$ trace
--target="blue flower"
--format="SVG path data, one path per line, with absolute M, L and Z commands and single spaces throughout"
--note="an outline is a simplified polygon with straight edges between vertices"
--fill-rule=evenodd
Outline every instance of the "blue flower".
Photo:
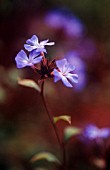
M 50 46 L 56 44 L 53 42 L 47 42 L 50 40 L 46 40 L 39 42 L 38 41 L 38 37 L 35 35 L 34 34 L 31 38 L 26 41 L 27 44 L 24 44 L 24 48 L 28 51 L 31 52 L 32 51 L 36 53 L 37 52 L 45 52 L 46 53 L 45 45 L 49 45 Z
M 70 62 L 70 63 L 75 65 L 77 69 L 78 79 L 78 84 L 77 84 L 74 86 L 74 90 L 79 91 L 83 90 L 86 86 L 87 82 L 86 63 L 84 63 L 84 62 L 81 58 L 78 52 L 76 51 L 68 51 L 65 55 L 66 59 L 67 57 L 68 62 Z
M 56 64 L 58 68 L 59 69 L 54 69 L 53 74 L 54 72 L 54 82 L 56 82 L 60 80 L 62 80 L 62 82 L 63 82 L 65 86 L 69 87 L 73 87 L 72 83 L 73 84 L 74 83 L 78 83 L 78 75 L 76 74 L 74 74 L 71 72 L 75 70 L 75 66 L 74 66 L 67 62 L 67 59 L 60 59 L 62 60 L 58 60 L 57 59 Z
M 21 50 L 17 55 L 15 58 L 16 63 L 17 67 L 18 68 L 22 68 L 28 66 L 33 66 L 33 65 L 38 63 L 42 60 L 42 56 L 36 57 L 40 54 L 38 53 L 35 54 L 37 55 L 34 55 L 30 53 L 29 56 L 29 58 L 27 55 L 24 50 Z
M 68 9 L 56 8 L 58 9 L 51 10 L 47 13 L 45 19 L 45 23 L 51 27 L 57 29 L 62 29 L 64 33 L 71 37 L 77 37 L 75 38 L 81 37 L 83 36 L 85 29 L 84 25 L 82 23 L 79 18 L 78 18 L 71 13 Z
M 99 128 L 93 125 L 88 125 L 90 126 L 87 126 L 84 132 L 84 136 L 90 139 L 103 138 L 107 138 L 110 134 L 110 129 L 108 128 Z

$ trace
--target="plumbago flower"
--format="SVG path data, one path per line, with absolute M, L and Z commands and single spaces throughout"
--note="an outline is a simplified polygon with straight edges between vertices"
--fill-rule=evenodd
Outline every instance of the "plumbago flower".
M 86 85 L 87 81 L 86 68 L 86 64 L 81 58 L 78 52 L 73 50 L 72 51 L 68 51 L 65 55 L 66 59 L 67 57 L 68 62 L 70 62 L 70 63 L 75 65 L 77 68 L 78 80 L 78 84 L 74 84 L 76 85 L 74 87 L 75 91 L 80 91 L 84 89 Z
M 75 66 L 74 66 L 69 63 L 68 63 L 67 59 L 64 59 L 56 61 L 57 69 L 54 69 L 53 74 L 54 72 L 54 82 L 56 82 L 60 80 L 62 80 L 62 82 L 63 82 L 65 86 L 69 87 L 73 87 L 72 83 L 73 84 L 74 83 L 78 83 L 78 75 L 76 74 L 71 73 L 75 70 Z
M 36 35 L 33 35 L 32 38 L 27 40 L 25 45 L 24 46 L 27 51 L 30 52 L 28 57 L 24 50 L 21 50 L 17 55 L 15 58 L 17 68 L 22 68 L 28 66 L 29 66 L 33 69 L 35 73 L 38 73 L 41 77 L 40 76 L 40 80 L 37 81 L 42 83 L 41 84 L 40 86 L 34 81 L 30 79 L 26 79 L 20 80 L 18 82 L 19 84 L 24 86 L 33 88 L 39 92 L 40 92 L 41 97 L 48 116 L 54 131 L 59 144 L 62 149 L 62 165 L 61 163 L 55 156 L 50 153 L 43 152 L 36 155 L 31 159 L 33 160 L 37 160 L 37 156 L 39 157 L 43 155 L 46 155 L 45 159 L 46 157 L 47 161 L 49 157 L 52 156 L 52 161 L 60 164 L 61 168 L 64 167 L 63 169 L 67 169 L 65 167 L 66 164 L 65 161 L 65 152 L 64 143 L 60 141 L 60 139 L 58 131 L 57 131 L 55 119 L 49 111 L 45 98 L 44 91 L 44 80 L 47 78 L 54 78 L 54 82 L 57 82 L 58 80 L 62 80 L 63 83 L 68 87 L 72 87 L 73 85 L 73 83 L 77 83 L 78 81 L 78 76 L 77 74 L 73 74 L 74 69 L 75 71 L 75 66 L 71 65 L 65 58 L 60 60 L 55 61 L 55 59 L 54 59 L 51 61 L 47 60 L 49 59 L 45 57 L 44 52 L 46 52 L 45 45 L 54 45 L 54 42 L 52 42 L 48 43 L 48 40 L 41 41 L 39 44 L 38 39 Z M 65 121 L 70 122 L 70 116 L 66 115 L 64 115 L 60 116 L 64 119 L 61 120 L 67 120 Z M 60 117 L 57 118 L 60 120 Z
M 26 49 L 30 52 L 29 57 L 27 55 L 24 50 L 21 50 L 17 55 L 15 58 L 16 63 L 17 67 L 18 68 L 22 68 L 28 66 L 29 66 L 34 69 L 35 72 L 36 70 L 36 73 L 40 74 L 41 77 L 40 80 L 43 80 L 49 77 L 49 78 L 53 78 L 54 76 L 54 82 L 56 82 L 60 80 L 62 80 L 63 84 L 68 87 L 73 87 L 73 83 L 77 83 L 78 81 L 78 75 L 73 73 L 74 69 L 75 71 L 75 66 L 71 65 L 67 60 L 66 58 L 59 60 L 55 61 L 55 59 L 51 61 L 50 61 L 45 57 L 44 52 L 46 52 L 45 45 L 54 45 L 54 42 L 47 43 L 48 41 L 49 40 L 40 41 L 42 42 L 38 43 L 38 39 L 36 35 L 33 35 L 31 39 L 29 39 L 25 42 L 29 43 L 24 45 L 25 49 Z
M 32 52 L 36 52 L 34 53 L 39 52 L 45 52 L 46 54 L 46 51 L 45 46 L 48 45 L 50 46 L 56 44 L 53 42 L 47 42 L 50 40 L 46 39 L 48 40 L 44 40 L 40 42 L 38 42 L 38 37 L 35 35 L 34 34 L 31 38 L 26 41 L 27 44 L 24 44 L 24 47 L 27 51 Z
M 39 56 L 39 53 L 33 54 L 31 54 L 30 52 L 29 57 L 27 55 L 24 50 L 21 50 L 17 55 L 15 58 L 16 64 L 17 64 L 17 68 L 22 68 L 28 66 L 33 66 L 33 65 L 38 63 L 42 60 L 42 56 Z
M 108 138 L 106 137 L 110 136 L 110 128 L 99 128 L 94 125 L 89 125 L 85 128 L 84 135 L 84 136 L 90 139 L 103 138 Z

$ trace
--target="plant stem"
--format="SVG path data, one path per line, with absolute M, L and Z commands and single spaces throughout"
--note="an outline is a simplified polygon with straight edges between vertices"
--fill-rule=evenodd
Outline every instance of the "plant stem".
M 54 129 L 54 131 L 56 135 L 59 145 L 61 146 L 60 138 L 59 137 L 55 123 L 54 123 L 52 115 L 50 114 L 45 100 L 44 93 L 44 82 L 43 80 L 41 90 L 41 94 L 42 100 L 46 110 L 47 114 L 52 125 Z
M 66 144 L 62 143 L 62 147 L 63 155 L 63 161 L 62 166 L 63 164 L 63 170 L 66 170 L 66 158 L 65 145 Z
M 63 153 L 63 159 L 62 164 L 63 170 L 66 170 L 66 161 L 65 148 L 64 143 L 61 143 L 57 128 L 53 120 L 53 116 L 51 115 L 47 106 L 47 105 L 44 95 L 44 82 L 43 80 L 41 87 L 41 97 L 45 108 L 50 121 L 55 133 L 57 139 L 61 149 Z

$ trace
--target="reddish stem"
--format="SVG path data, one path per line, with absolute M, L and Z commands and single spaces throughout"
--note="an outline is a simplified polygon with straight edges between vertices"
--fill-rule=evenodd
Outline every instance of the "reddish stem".
M 45 108 L 50 121 L 53 128 L 56 136 L 61 149 L 63 153 L 63 157 L 62 166 L 63 170 L 66 170 L 66 160 L 65 147 L 64 143 L 61 143 L 58 132 L 56 125 L 53 120 L 53 117 L 50 113 L 48 109 L 46 101 L 44 95 L 44 82 L 43 80 L 41 87 L 41 97 Z

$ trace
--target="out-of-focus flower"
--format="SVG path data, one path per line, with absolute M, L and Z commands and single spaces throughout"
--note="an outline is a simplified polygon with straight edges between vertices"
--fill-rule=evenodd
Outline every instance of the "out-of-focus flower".
M 65 25 L 64 29 L 65 27 L 65 32 L 66 32 L 68 36 L 81 37 L 82 36 L 84 31 L 84 27 L 79 19 L 75 17 L 69 17 L 71 18 L 67 18 Z
M 57 59 L 56 64 L 58 68 L 59 69 L 54 69 L 53 74 L 54 72 L 54 82 L 56 82 L 60 80 L 62 80 L 62 82 L 63 82 L 65 86 L 69 87 L 73 87 L 72 83 L 73 84 L 74 83 L 78 83 L 78 75 L 76 74 L 71 73 L 75 70 L 75 66 L 74 66 L 69 63 L 68 63 L 67 59 L 60 59 L 62 60 L 58 60 Z
M 97 49 L 96 44 L 94 40 L 90 38 L 86 38 L 82 39 L 82 40 L 77 46 L 77 50 L 79 54 L 82 58 L 90 58 L 95 56 L 96 53 L 97 55 Z
M 42 60 L 42 56 L 39 56 L 39 53 L 36 53 L 35 55 L 31 53 L 29 54 L 29 58 L 27 55 L 24 50 L 21 50 L 17 55 L 15 58 L 16 63 L 17 67 L 18 68 L 22 68 L 28 66 L 33 66 L 33 65 L 38 63 Z
M 48 12 L 45 18 L 45 23 L 51 27 L 55 28 L 56 29 L 63 29 L 66 34 L 70 36 L 78 37 L 83 35 L 84 29 L 84 27 L 80 20 L 76 17 L 69 11 L 66 9 L 54 9 L 56 10 L 52 10 Z
M 103 138 L 107 138 L 110 134 L 110 128 L 99 128 L 94 125 L 89 125 L 85 128 L 84 132 L 84 136 L 90 139 Z
M 46 53 L 45 45 L 49 45 L 50 46 L 56 44 L 53 42 L 47 42 L 50 40 L 46 40 L 39 42 L 38 41 L 38 37 L 35 35 L 34 34 L 31 38 L 26 41 L 27 44 L 24 44 L 24 47 L 27 51 L 31 52 L 31 51 L 35 53 L 40 52 L 45 52 Z
M 87 81 L 86 78 L 86 65 L 79 56 L 78 52 L 76 51 L 70 51 L 65 54 L 67 55 L 65 55 L 67 59 L 70 63 L 75 65 L 77 73 L 78 73 L 78 82 L 77 87 L 75 84 L 75 89 L 79 91 L 80 90 L 82 90 L 85 86 Z
M 59 29 L 63 28 L 65 19 L 63 14 L 62 14 L 60 10 L 53 10 L 49 11 L 46 15 L 45 19 L 45 23 L 51 27 L 58 29 Z

